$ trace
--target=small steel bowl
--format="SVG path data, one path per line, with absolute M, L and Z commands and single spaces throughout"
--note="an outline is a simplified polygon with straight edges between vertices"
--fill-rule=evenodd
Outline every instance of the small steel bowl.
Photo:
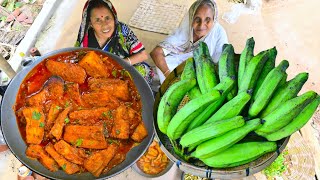
M 132 166 L 132 168 L 134 171 L 142 176 L 146 177 L 151 178 L 159 177 L 167 173 L 171 168 L 173 164 L 172 161 L 171 162 L 169 158 L 169 163 L 168 163 L 166 168 L 164 170 L 157 174 L 148 174 L 144 172 L 138 167 L 136 163 Z
M 144 172 L 138 167 L 137 162 L 132 165 L 132 168 L 134 171 L 142 176 L 146 177 L 151 178 L 159 177 L 167 173 L 171 168 L 173 164 L 173 163 L 170 159 L 169 157 L 168 159 L 169 161 L 165 169 L 160 172 L 157 174 L 148 174 Z M 155 137 L 153 141 L 157 142 L 158 144 L 159 140 L 156 138 Z M 163 151 L 164 155 L 167 155 L 164 153 Z

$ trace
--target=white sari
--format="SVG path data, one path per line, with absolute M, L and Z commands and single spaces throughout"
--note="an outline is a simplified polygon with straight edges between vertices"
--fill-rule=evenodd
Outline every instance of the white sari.
M 196 42 L 193 42 L 193 36 L 192 23 L 194 15 L 196 11 L 200 4 L 204 0 L 197 0 L 190 8 L 188 13 L 184 18 L 177 30 L 158 45 L 162 48 L 164 53 L 166 62 L 170 71 L 174 70 L 176 67 L 190 57 L 193 57 L 193 51 L 198 45 L 200 41 L 204 41 L 207 44 L 214 63 L 217 63 L 219 59 L 222 52 L 222 46 L 228 42 L 227 34 L 224 29 L 217 21 L 218 17 L 217 16 L 218 12 L 216 3 L 213 1 L 211 1 L 215 9 L 213 10 L 214 14 L 214 24 L 212 28 L 207 35 L 203 37 Z M 156 68 L 161 84 L 165 79 L 165 77 L 159 68 Z

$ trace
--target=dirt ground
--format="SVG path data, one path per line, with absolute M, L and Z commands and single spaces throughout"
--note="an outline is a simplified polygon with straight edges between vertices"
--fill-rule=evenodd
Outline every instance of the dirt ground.
M 16 3 L 20 3 L 19 7 L 15 7 L 13 11 L 10 11 L 8 7 L 4 6 L 0 6 L 0 15 L 1 19 L 0 26 L 0 41 L 1 45 L 0 49 L 0 53 L 8 60 L 12 57 L 16 47 L 17 47 L 34 21 L 41 10 L 43 3 L 42 1 L 36 1 L 32 4 L 16 1 Z

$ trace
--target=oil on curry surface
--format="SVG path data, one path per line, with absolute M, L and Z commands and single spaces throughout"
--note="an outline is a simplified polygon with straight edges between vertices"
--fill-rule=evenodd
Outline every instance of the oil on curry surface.
M 117 62 L 106 56 L 94 51 L 75 51 L 54 56 L 46 59 L 36 66 L 26 77 L 20 87 L 16 102 L 14 107 L 21 135 L 27 144 L 26 154 L 29 158 L 36 159 L 49 170 L 54 172 L 61 169 L 68 174 L 80 173 L 88 171 L 97 177 L 102 173 L 106 173 L 124 160 L 128 151 L 147 136 L 147 131 L 142 121 L 140 96 L 129 73 L 120 66 Z

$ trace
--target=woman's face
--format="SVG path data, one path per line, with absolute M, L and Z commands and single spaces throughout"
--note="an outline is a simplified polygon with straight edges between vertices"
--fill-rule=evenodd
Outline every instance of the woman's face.
M 198 40 L 207 34 L 211 29 L 214 23 L 213 15 L 213 11 L 211 7 L 207 5 L 201 5 L 203 6 L 199 6 L 195 13 L 194 18 L 192 23 L 193 33 L 193 38 L 194 42 Z
M 92 9 L 90 19 L 91 24 L 96 34 L 99 38 L 104 38 L 106 39 L 111 37 L 115 29 L 115 21 L 114 17 L 112 13 L 108 8 L 104 7 L 98 7 L 100 8 L 96 8 Z

